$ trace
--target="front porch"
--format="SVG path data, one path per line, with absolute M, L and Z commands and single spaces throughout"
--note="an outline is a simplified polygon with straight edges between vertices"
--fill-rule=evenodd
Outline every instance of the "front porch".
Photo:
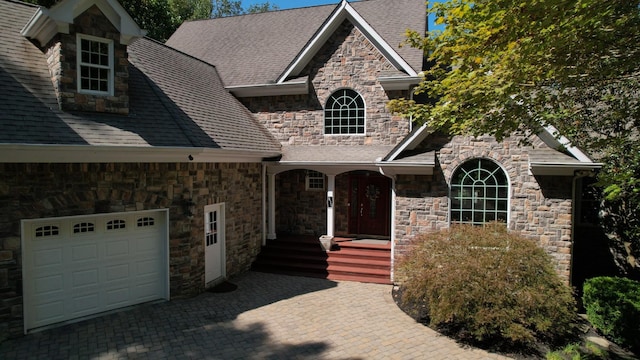
M 330 251 L 325 251 L 320 244 L 318 237 L 307 235 L 283 235 L 274 240 L 268 240 L 257 259 L 252 266 L 252 270 L 264 272 L 338 280 L 385 284 L 391 284 L 391 244 L 389 240 L 350 238 L 352 237 L 334 237 L 335 244 Z

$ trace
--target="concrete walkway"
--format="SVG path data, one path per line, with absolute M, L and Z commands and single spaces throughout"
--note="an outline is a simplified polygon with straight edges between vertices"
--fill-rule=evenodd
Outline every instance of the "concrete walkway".
M 250 272 L 231 280 L 239 288 L 229 293 L 205 293 L 190 299 L 180 299 L 158 304 L 143 305 L 133 309 L 33 334 L 0 344 L 0 359 L 505 359 L 500 356 L 476 349 L 461 346 L 411 319 L 396 306 L 391 295 L 392 286 L 349 282 L 334 282 L 326 280 Z

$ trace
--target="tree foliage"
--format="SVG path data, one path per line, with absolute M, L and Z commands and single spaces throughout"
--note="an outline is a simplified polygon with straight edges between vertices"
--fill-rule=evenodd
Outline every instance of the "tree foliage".
M 422 105 L 406 99 L 390 101 L 389 109 L 452 134 L 493 135 L 499 140 L 516 132 L 537 133 L 541 126 L 550 125 L 605 164 L 598 180 L 605 192 L 605 204 L 614 218 L 605 219 L 621 241 L 629 243 L 637 256 L 640 249 L 640 227 L 637 220 L 640 216 L 640 112 L 640 84 L 640 0 L 451 0 L 430 4 L 429 12 L 435 15 L 436 23 L 445 25 L 444 30 L 431 31 L 425 35 L 415 31 L 407 30 L 407 44 L 424 50 L 431 67 L 424 70 L 424 78 L 415 91 L 427 94 L 431 101 Z
M 240 1 L 228 0 L 119 0 L 120 4 L 124 7 L 142 29 L 148 30 L 147 36 L 160 41 L 166 41 L 184 21 L 213 18 L 278 10 L 277 6 L 268 2 L 252 5 L 245 9 Z M 47 7 L 54 5 L 58 0 L 25 0 L 31 3 Z

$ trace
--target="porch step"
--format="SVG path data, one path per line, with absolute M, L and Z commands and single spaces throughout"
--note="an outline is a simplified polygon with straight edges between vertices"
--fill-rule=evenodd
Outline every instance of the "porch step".
M 317 238 L 303 237 L 288 237 L 280 239 L 268 241 L 266 245 L 252 266 L 253 270 L 258 271 L 321 278 L 335 280 L 390 284 L 390 246 L 374 244 L 359 244 L 346 241 L 340 242 L 334 250 L 327 252 L 322 249 Z

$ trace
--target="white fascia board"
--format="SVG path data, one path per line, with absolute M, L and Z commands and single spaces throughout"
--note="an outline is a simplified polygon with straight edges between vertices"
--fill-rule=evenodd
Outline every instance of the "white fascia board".
M 223 163 L 234 162 L 262 162 L 264 158 L 274 157 L 281 154 L 277 152 L 237 150 L 229 149 L 197 148 L 149 147 L 92 146 L 86 145 L 43 145 L 21 144 L 4 144 L 0 146 L 1 162 L 8 163 L 130 163 L 134 162 L 151 163 L 184 162 L 219 162 Z
M 380 165 L 380 173 L 391 176 L 392 175 L 433 175 L 433 165 L 421 165 L 413 164 L 409 166 L 404 166 L 401 164 L 395 164 L 391 165 Z
M 394 161 L 403 151 L 415 149 L 426 137 L 429 133 L 427 124 L 425 123 L 419 128 L 402 141 L 399 145 L 390 152 L 390 154 L 385 157 L 385 161 Z
M 277 80 L 277 83 L 281 83 L 291 76 L 299 74 L 344 20 L 349 19 L 376 47 L 392 64 L 412 77 L 417 77 L 418 75 L 414 69 L 396 52 L 394 48 L 385 41 L 357 12 L 348 2 L 342 1 L 328 20 L 298 55 L 292 63 Z
M 272 175 L 292 170 L 314 170 L 328 175 L 331 174 L 335 175 L 356 170 L 378 171 L 379 167 L 373 162 L 322 162 L 318 161 L 314 162 L 313 161 L 307 162 L 302 161 L 296 162 L 264 162 L 267 166 L 267 173 Z
M 529 168 L 532 174 L 536 175 L 557 176 L 573 176 L 576 171 L 596 171 L 602 167 L 602 163 L 595 163 L 591 162 L 587 163 L 578 163 L 574 162 L 570 163 L 560 163 L 538 162 L 529 162 Z
M 227 86 L 226 90 L 230 92 L 234 95 L 241 98 L 246 97 L 272 96 L 289 95 L 303 95 L 309 93 L 308 80 L 303 81 L 272 84 L 247 85 L 233 86 Z
M 397 51 L 378 34 L 357 12 L 352 6 L 347 3 L 346 10 L 355 26 L 357 26 L 364 34 L 383 54 L 387 59 L 399 69 L 405 71 L 409 76 L 416 77 L 419 75 L 397 52 Z
M 377 165 L 382 169 L 383 173 L 391 175 L 433 175 L 435 166 L 435 163 L 403 163 L 395 162 L 388 164 L 382 162 Z
M 345 1 L 341 1 L 341 2 L 328 20 L 297 56 L 290 66 L 289 65 L 282 75 L 278 78 L 277 83 L 282 83 L 293 74 L 298 74 L 306 65 L 310 60 L 324 44 L 346 17 L 344 9 L 349 4 Z
M 57 23 L 49 15 L 48 9 L 41 7 L 39 7 L 29 21 L 24 26 L 21 31 L 21 35 L 27 38 L 37 40 L 42 47 L 49 42 L 58 32 L 61 32 Z
M 37 39 L 43 46 L 51 40 L 56 33 L 69 33 L 69 24 L 73 24 L 75 18 L 95 4 L 120 33 L 120 42 L 125 45 L 129 44 L 136 38 L 142 37 L 147 33 L 141 30 L 124 8 L 116 0 L 64 0 L 55 4 L 49 9 L 40 7 L 21 32 L 22 35 L 29 38 Z
M 559 134 L 559 132 L 554 126 L 548 125 L 542 129 L 542 133 L 539 135 L 543 141 L 545 141 L 549 146 L 548 141 L 552 141 L 559 145 L 563 146 L 566 150 L 578 160 L 582 162 L 592 163 L 591 158 L 582 151 L 576 147 L 565 137 Z M 553 145 L 549 147 L 555 148 Z
M 418 76 L 397 76 L 393 77 L 380 77 L 378 80 L 383 88 L 387 91 L 402 90 L 410 90 L 411 86 L 419 84 L 422 80 L 422 77 Z

